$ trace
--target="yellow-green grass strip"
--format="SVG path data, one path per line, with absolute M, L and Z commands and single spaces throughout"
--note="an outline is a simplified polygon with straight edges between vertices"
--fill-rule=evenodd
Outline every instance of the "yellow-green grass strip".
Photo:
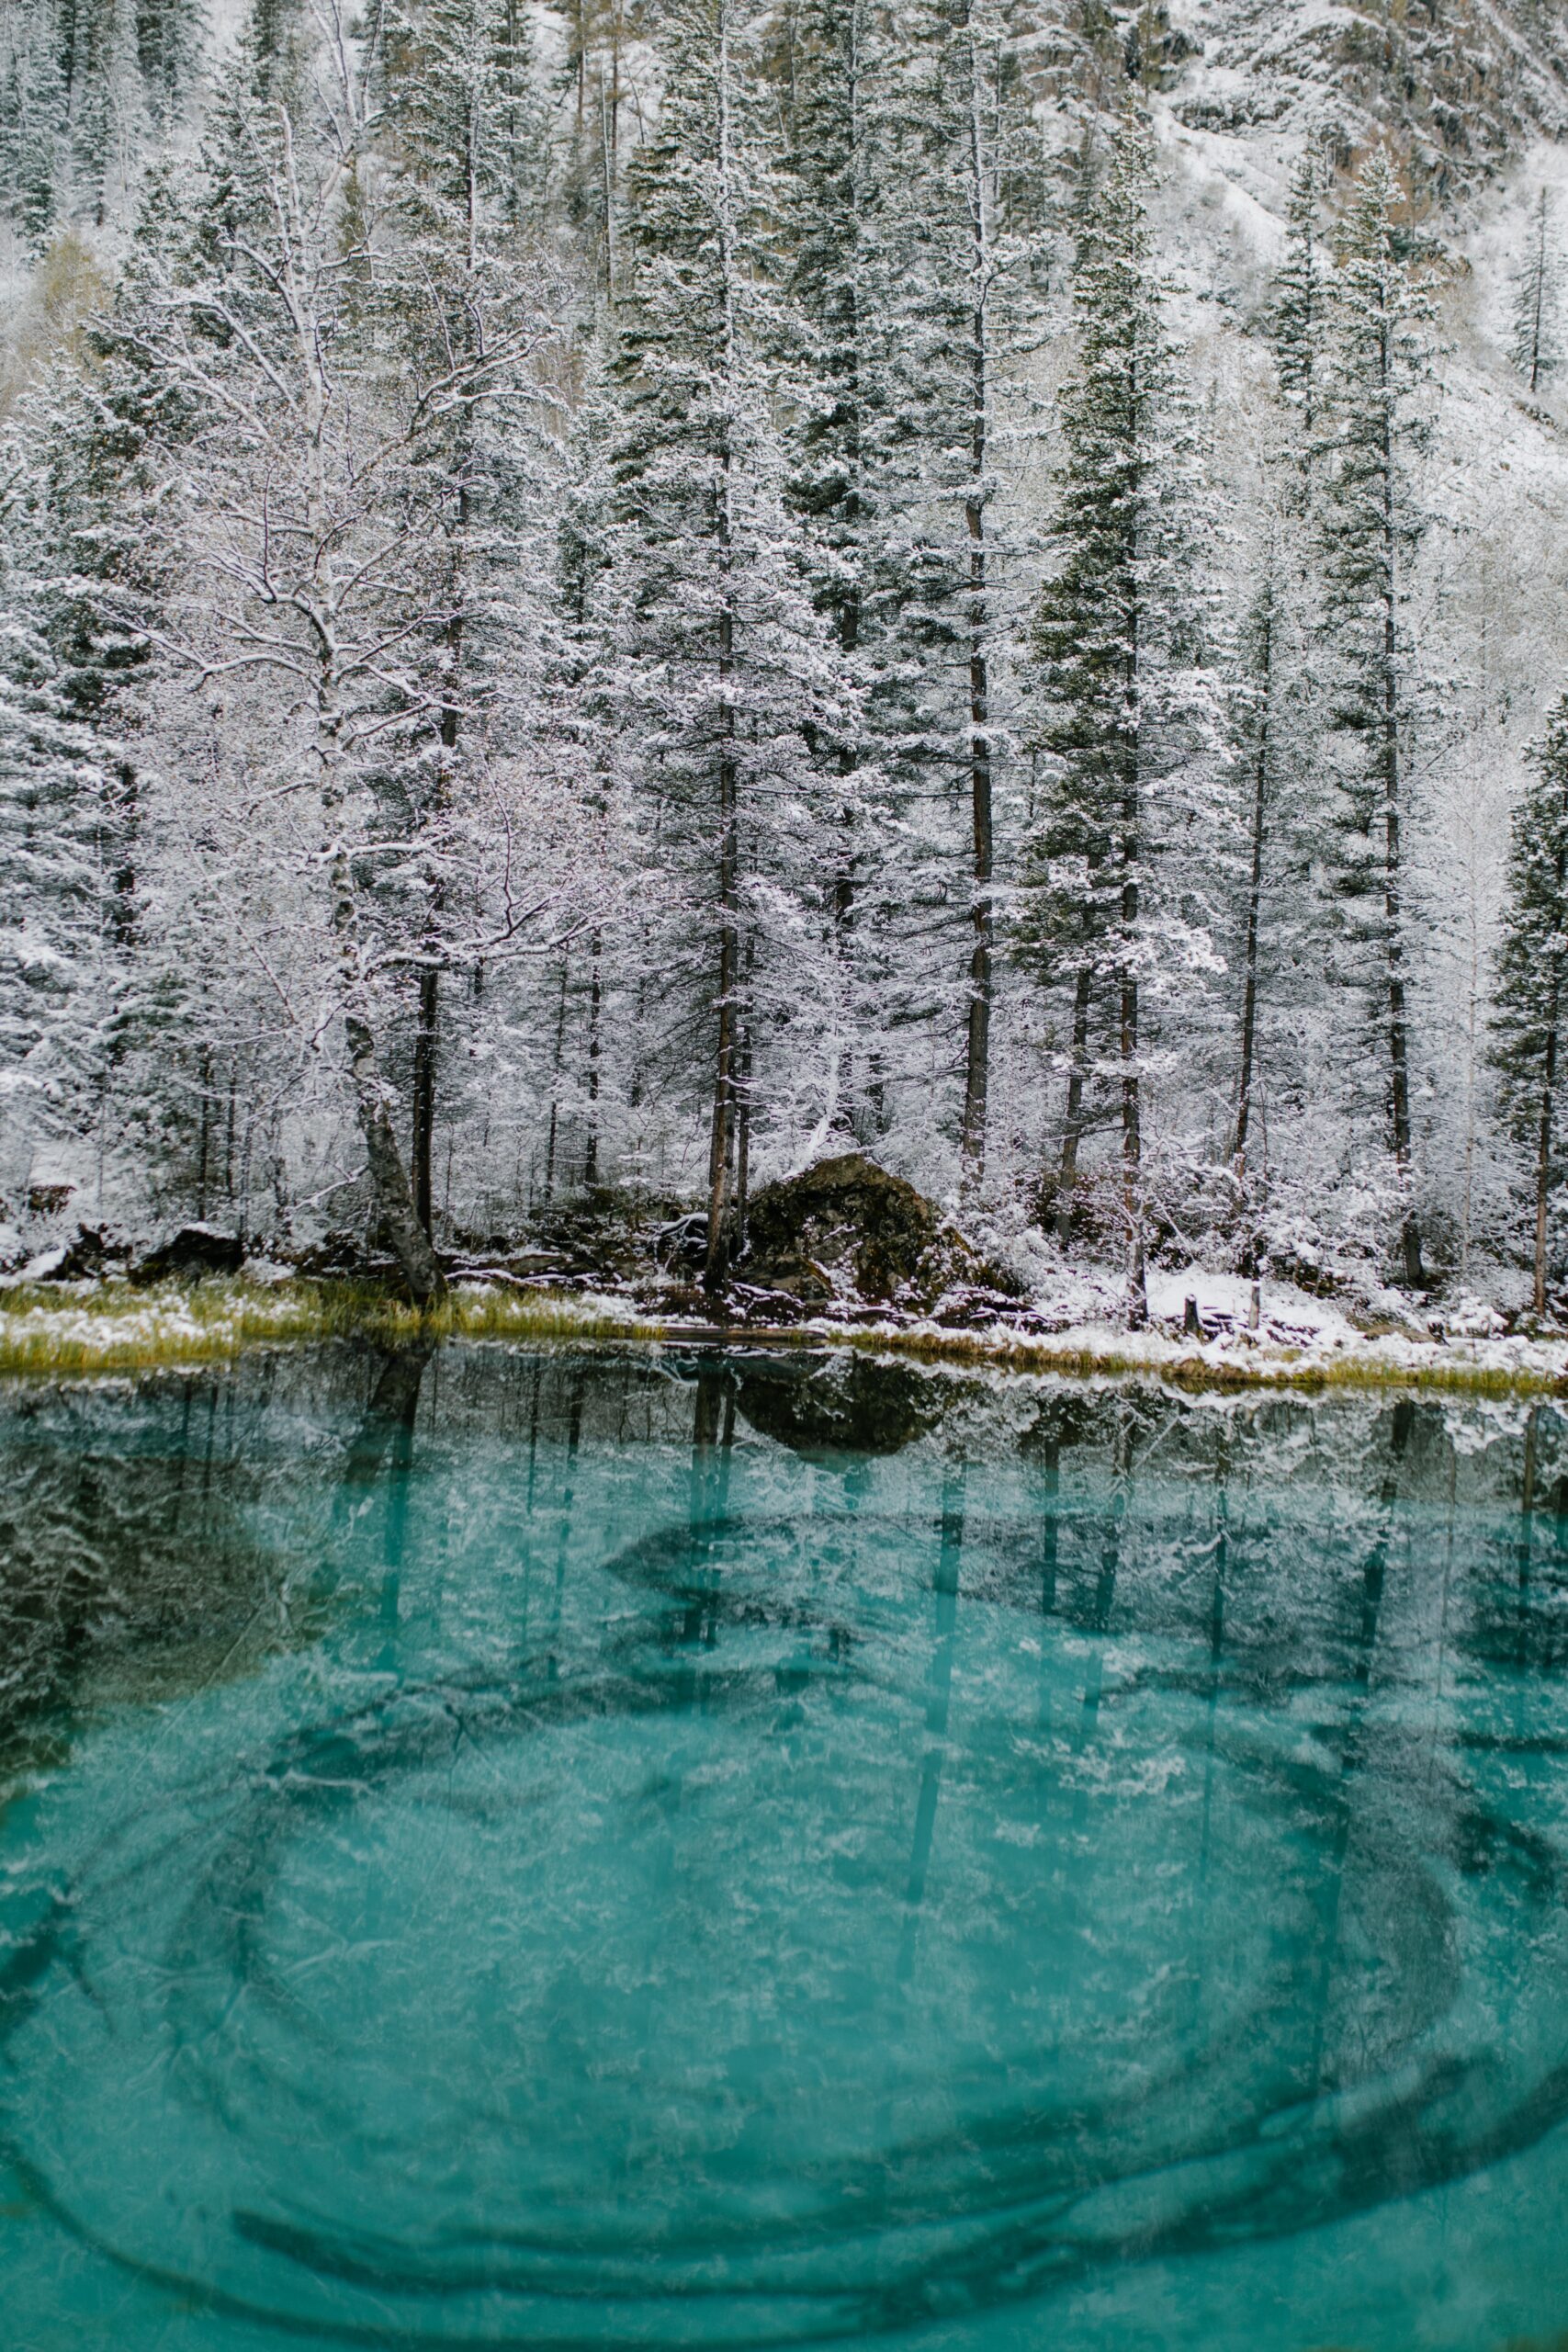
M 1496 1364 L 1450 1354 L 1424 1363 L 1349 1350 L 1333 1356 L 1259 1346 L 1254 1355 L 1160 1354 L 1119 1350 L 1108 1333 L 1105 1344 L 935 1329 L 812 1327 L 780 1329 L 683 1325 L 654 1318 L 595 1295 L 459 1283 L 439 1306 L 421 1312 L 371 1283 L 299 1278 L 262 1284 L 243 1277 L 136 1288 L 123 1282 L 64 1286 L 34 1284 L 0 1292 L 0 1375 L 53 1379 L 132 1374 L 228 1362 L 253 1349 L 344 1340 L 387 1347 L 446 1340 L 645 1341 L 681 1346 L 741 1345 L 853 1349 L 936 1363 L 1062 1377 L 1141 1380 L 1195 1393 L 1264 1390 L 1404 1389 L 1486 1397 L 1568 1395 L 1568 1375 L 1538 1366 Z

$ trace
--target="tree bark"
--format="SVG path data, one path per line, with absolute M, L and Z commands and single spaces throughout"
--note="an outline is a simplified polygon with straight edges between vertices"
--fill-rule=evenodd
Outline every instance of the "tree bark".
M 1384 842 L 1383 900 L 1391 1081 L 1391 1115 L 1394 1158 L 1404 1198 L 1401 1237 L 1406 1284 L 1414 1290 L 1426 1287 L 1419 1224 L 1408 1193 L 1412 1176 L 1412 1136 L 1408 1066 L 1408 1030 L 1404 960 L 1401 838 L 1399 799 L 1399 730 L 1395 573 L 1397 534 L 1393 507 L 1394 464 L 1388 400 L 1382 408 L 1381 452 L 1382 565 L 1382 661 L 1381 723 Z M 1385 335 L 1381 365 L 1384 387 L 1390 383 L 1393 364 Z
M 1548 1221 L 1558 1038 L 1554 989 L 1553 1017 L 1547 1042 L 1546 1061 L 1537 1148 L 1533 1299 L 1534 1312 L 1544 1314 L 1546 1300 Z
M 976 1179 L 983 1170 L 987 1136 L 994 925 L 991 894 L 994 861 L 992 772 L 988 706 L 985 472 L 987 458 L 987 231 L 984 175 L 978 114 L 978 62 L 972 55 L 971 160 L 975 300 L 971 317 L 971 490 L 964 505 L 968 545 L 968 596 L 973 943 L 969 965 L 963 1152 L 968 1172 Z
M 599 1181 L 600 1022 L 602 1001 L 601 938 L 595 932 L 591 945 L 591 985 L 590 989 L 587 1091 L 589 1103 L 588 1134 L 584 1151 L 583 1182 L 585 1188 L 595 1187 Z
M 710 1146 L 708 1222 L 704 1283 L 710 1292 L 722 1288 L 727 1264 L 727 1196 L 733 1110 L 737 940 L 736 903 L 738 870 L 736 768 L 733 749 L 734 713 L 727 695 L 724 707 L 724 745 L 719 763 L 720 844 L 719 858 L 719 958 L 716 980 L 717 1023 Z M 720 674 L 727 687 L 733 663 L 733 621 L 728 610 L 720 621 Z
M 1262 701 L 1253 780 L 1250 830 L 1250 859 L 1244 952 L 1244 989 L 1240 1063 L 1233 1159 L 1237 1178 L 1244 1178 L 1251 1114 L 1258 1010 L 1259 921 L 1267 820 L 1273 624 L 1272 612 L 1265 609 L 1261 647 Z
M 1058 1238 L 1065 1244 L 1070 1237 L 1071 1196 L 1076 1186 L 1077 1157 L 1083 1133 L 1088 1033 L 1092 985 L 1091 974 L 1087 964 L 1079 968 L 1075 983 L 1067 1096 L 1059 1169 L 1055 1218 Z
M 385 1091 L 378 1069 L 373 1033 L 367 1020 L 352 1011 L 344 1019 L 353 1086 L 374 1195 L 379 1216 L 416 1304 L 423 1308 L 438 1302 L 446 1295 L 446 1277 L 415 1210 L 412 1192 L 397 1146 Z
M 1402 859 L 1398 782 L 1397 714 L 1394 706 L 1396 684 L 1393 664 L 1393 600 L 1385 607 L 1384 753 L 1384 920 L 1391 1079 L 1391 1111 L 1394 1159 L 1405 1198 L 1401 1234 L 1406 1284 L 1414 1290 L 1426 1287 L 1419 1222 L 1407 1193 L 1412 1180 L 1412 1137 L 1408 1065 L 1408 1030 L 1402 922 Z
M 377 1210 L 416 1304 L 423 1309 L 445 1297 L 445 1274 L 416 1214 L 412 1190 L 396 1143 L 386 1092 L 379 1075 L 374 1034 L 362 999 L 356 897 L 349 852 L 339 831 L 330 850 L 331 917 L 339 968 L 340 1000 L 353 1092 L 367 1154 L 367 1170 Z M 340 815 L 339 729 L 335 682 L 329 659 L 324 661 L 318 693 L 317 750 L 322 775 L 322 806 L 329 825 L 335 828 Z
M 438 978 L 434 966 L 425 966 L 419 974 L 417 1021 L 413 1052 L 411 1170 L 415 1216 L 427 1238 L 433 1233 L 432 1159 L 437 1049 Z

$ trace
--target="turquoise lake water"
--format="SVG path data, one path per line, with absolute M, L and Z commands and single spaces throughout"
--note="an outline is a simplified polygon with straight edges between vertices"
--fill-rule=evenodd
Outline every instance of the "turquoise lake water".
M 340 1351 L 248 1364 L 229 1376 L 0 1398 L 0 2341 L 9 2352 L 259 2352 L 263 2346 L 755 2346 L 877 2341 L 987 2352 L 1541 2352 L 1568 2345 L 1568 1429 L 1556 1407 L 1174 1398 L 1156 1390 L 975 1379 L 852 1360 L 470 1349 L 385 1362 Z

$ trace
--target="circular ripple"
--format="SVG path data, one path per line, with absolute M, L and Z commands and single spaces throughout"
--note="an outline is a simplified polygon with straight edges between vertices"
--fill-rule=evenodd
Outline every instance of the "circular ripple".
M 71 1883 L 41 1894 L 6 1984 L 6 2101 L 16 2157 L 56 2213 L 118 2259 L 222 2308 L 290 2329 L 382 2344 L 762 2345 L 868 2334 L 1036 2292 L 1095 2266 L 1294 2230 L 1450 2177 L 1534 2137 L 1568 2109 L 1562 1885 L 1553 1849 L 1483 1796 L 1352 1690 L 1324 1688 L 1309 1723 L 1218 1700 L 1187 1634 L 1157 1626 L 1122 1650 L 1015 1607 L 1013 1533 L 970 1524 L 960 1545 L 926 1525 L 860 1515 L 807 1523 L 739 1517 L 635 1545 L 610 1562 L 595 1634 L 494 1671 L 360 1684 L 233 1761 L 236 1724 L 221 1705 L 191 1749 L 137 1759 L 108 1739 L 61 1792 L 95 1828 Z

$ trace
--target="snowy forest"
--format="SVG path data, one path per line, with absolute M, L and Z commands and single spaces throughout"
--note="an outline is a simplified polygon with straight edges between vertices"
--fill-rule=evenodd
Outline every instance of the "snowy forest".
M 345 1238 L 390 1251 L 416 1301 L 436 1296 L 452 1250 L 517 1243 L 564 1204 L 627 1204 L 693 1227 L 710 1295 L 745 1265 L 749 1203 L 768 1182 L 853 1149 L 915 1183 L 1038 1291 L 1075 1264 L 1102 1268 L 1134 1326 L 1156 1265 L 1553 1312 L 1568 1276 L 1559 1060 L 1568 1001 L 1568 5 L 1539 0 L 5 0 L 0 28 L 0 1223 L 12 1264 L 80 1217 L 132 1236 L 210 1220 L 284 1260 Z

